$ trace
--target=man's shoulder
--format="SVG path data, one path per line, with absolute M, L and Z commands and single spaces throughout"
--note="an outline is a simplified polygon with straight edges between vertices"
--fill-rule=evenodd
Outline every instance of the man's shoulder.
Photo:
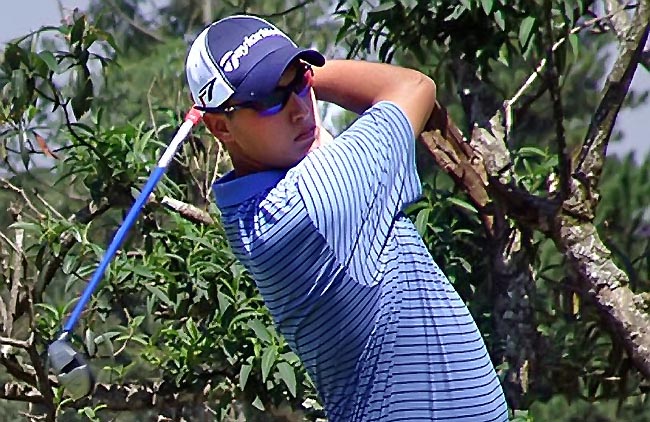
M 378 138 L 387 141 L 386 136 L 389 135 L 392 137 L 406 140 L 413 139 L 413 131 L 410 123 L 406 115 L 399 105 L 390 101 L 380 101 L 360 115 L 354 123 L 339 136 L 343 137 L 350 135 L 357 137 Z
M 395 122 L 396 121 L 403 123 L 405 122 L 408 123 L 408 120 L 404 112 L 399 105 L 394 102 L 385 100 L 379 102 L 375 104 L 371 107 L 361 114 L 360 119 L 367 115 L 377 119 L 377 118 Z

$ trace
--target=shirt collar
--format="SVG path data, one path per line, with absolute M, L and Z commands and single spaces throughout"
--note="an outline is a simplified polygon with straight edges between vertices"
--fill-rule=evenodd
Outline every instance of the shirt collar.
M 259 172 L 239 177 L 236 177 L 233 170 L 227 173 L 213 184 L 213 189 L 216 203 L 219 208 L 227 207 L 237 205 L 266 190 L 276 185 L 286 174 L 288 170 L 270 170 Z

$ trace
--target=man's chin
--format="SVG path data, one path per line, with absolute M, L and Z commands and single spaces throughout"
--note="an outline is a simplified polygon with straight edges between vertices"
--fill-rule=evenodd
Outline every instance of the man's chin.
M 310 150 L 311 151 L 320 147 L 327 145 L 333 141 L 333 137 L 324 127 L 320 126 L 317 131 L 317 135 L 314 141 Z
M 318 136 L 317 138 L 315 138 L 310 147 L 308 151 L 309 152 L 311 152 L 315 150 L 321 146 L 320 139 Z

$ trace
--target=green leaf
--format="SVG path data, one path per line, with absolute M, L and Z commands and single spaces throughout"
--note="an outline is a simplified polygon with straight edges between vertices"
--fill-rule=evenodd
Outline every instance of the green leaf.
M 144 321 L 145 317 L 144 315 L 139 315 L 135 317 L 134 317 L 130 324 L 128 324 L 132 327 L 139 327 L 142 323 Z
M 74 87 L 75 91 L 70 103 L 74 114 L 79 119 L 90 109 L 94 92 L 94 86 L 88 68 L 84 66 L 77 66 L 73 74 L 72 84 Z
M 264 405 L 258 395 L 256 397 L 252 404 L 253 406 L 262 411 L 266 410 L 265 409 Z
M 99 345 L 100 344 L 104 342 L 108 342 L 119 335 L 120 335 L 120 332 L 114 331 L 110 331 L 101 334 L 94 339 L 95 344 Z
M 88 328 L 85 332 L 85 345 L 89 356 L 91 356 L 95 355 L 96 351 L 96 347 L 95 338 L 94 334 L 90 328 Z
M 424 236 L 431 211 L 431 208 L 425 208 L 420 211 L 417 215 L 415 223 L 416 228 L 420 236 Z
M 263 353 L 261 361 L 262 377 L 263 382 L 265 382 L 270 372 L 273 365 L 277 358 L 277 350 L 275 346 L 270 346 Z
M 135 274 L 146 278 L 155 278 L 155 276 L 151 270 L 147 267 L 138 265 L 139 266 L 134 266 L 129 268 L 130 271 Z
M 238 312 L 229 325 L 233 326 L 243 321 L 245 321 L 249 319 L 258 315 L 258 311 L 256 310 L 245 310 L 247 311 L 242 311 Z
M 465 235 L 473 235 L 474 233 L 474 231 L 467 229 L 455 229 L 457 230 L 453 230 L 452 233 L 454 236 Z
M 464 270 L 468 273 L 471 273 L 472 269 L 472 267 L 470 263 L 465 259 L 460 257 L 456 258 Z
M 509 66 L 509 62 L 508 60 L 509 54 L 508 45 L 504 43 L 499 50 L 499 55 L 497 60 L 506 66 Z
M 19 141 L 20 149 L 20 153 L 21 159 L 25 169 L 27 170 L 29 169 L 30 157 L 29 151 L 27 150 L 26 143 L 21 140 Z
M 573 33 L 568 36 L 569 42 L 570 43 L 574 59 L 578 59 L 579 49 L 579 38 L 577 34 Z
M 280 378 L 284 381 L 293 397 L 296 397 L 296 378 L 294 369 L 291 365 L 286 362 L 281 362 L 277 364 L 277 366 L 279 372 Z
M 75 271 L 77 264 L 77 256 L 71 254 L 67 254 L 64 258 L 62 268 L 61 268 L 63 273 L 66 274 L 70 274 Z
M 49 70 L 56 73 L 58 69 L 58 64 L 56 59 L 52 52 L 46 50 L 39 53 L 38 54 L 43 61 L 48 66 Z
M 91 407 L 85 407 L 77 412 L 85 414 L 86 417 L 92 420 L 94 420 L 96 416 L 96 414 L 93 408 Z
M 505 25 L 506 27 L 504 16 L 503 18 L 503 13 L 501 10 L 497 10 L 494 14 L 494 18 L 496 23 L 499 27 L 501 30 L 505 30 Z
M 40 225 L 35 223 L 26 222 L 20 221 L 21 222 L 16 222 L 11 224 L 8 228 L 11 229 L 22 229 L 26 231 L 36 233 L 40 233 L 42 229 Z
M 151 293 L 167 306 L 173 306 L 174 304 L 169 298 L 161 289 L 156 286 L 145 284 L 144 287 Z
M 225 295 L 220 289 L 217 294 L 217 297 L 220 313 L 222 315 L 225 313 L 230 305 L 230 301 L 227 295 Z
M 538 157 L 545 158 L 546 156 L 546 152 L 538 148 L 534 147 L 522 147 L 517 151 L 517 155 L 521 157 L 533 157 L 537 156 Z
M 80 42 L 82 39 L 85 28 L 86 21 L 85 20 L 85 16 L 80 16 L 74 23 L 70 33 L 70 43 L 73 44 Z
M 478 212 L 476 208 L 471 204 L 467 202 L 460 199 L 453 197 L 451 197 L 447 199 L 447 201 L 455 205 L 473 213 L 477 213 Z
M 185 324 L 186 329 L 189 334 L 191 339 L 196 340 L 199 338 L 199 332 L 197 327 L 193 319 L 192 318 L 188 318 Z
M 494 1 L 492 0 L 481 0 L 481 4 L 486 15 L 490 15 L 491 12 L 494 4 Z
M 248 378 L 252 369 L 252 365 L 248 364 L 245 364 L 241 366 L 239 376 L 239 385 L 241 390 L 244 391 Z
M 451 14 L 447 16 L 444 20 L 445 22 L 457 20 L 465 11 L 466 10 L 468 10 L 468 7 L 464 5 L 457 5 L 453 10 Z
M 535 24 L 536 18 L 531 16 L 527 16 L 522 22 L 520 26 L 519 33 L 519 41 L 522 48 L 525 48 L 532 35 L 532 30 Z
M 248 326 L 254 331 L 257 337 L 261 340 L 266 343 L 271 343 L 272 341 L 271 337 L 267 328 L 262 322 L 257 319 L 253 319 L 248 322 Z

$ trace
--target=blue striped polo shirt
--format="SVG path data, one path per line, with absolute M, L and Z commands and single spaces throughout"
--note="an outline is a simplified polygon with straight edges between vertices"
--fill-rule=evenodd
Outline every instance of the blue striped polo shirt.
M 316 386 L 330 422 L 417 421 L 507 421 L 507 409 L 502 390 L 479 331 L 465 305 L 433 259 L 403 209 L 422 194 L 415 163 L 415 143 L 412 127 L 400 108 L 392 102 L 382 102 L 369 109 L 331 143 L 314 150 L 292 169 L 261 172 L 237 178 L 228 173 L 213 187 L 227 236 L 235 255 L 250 272 L 278 328 L 302 362 Z

